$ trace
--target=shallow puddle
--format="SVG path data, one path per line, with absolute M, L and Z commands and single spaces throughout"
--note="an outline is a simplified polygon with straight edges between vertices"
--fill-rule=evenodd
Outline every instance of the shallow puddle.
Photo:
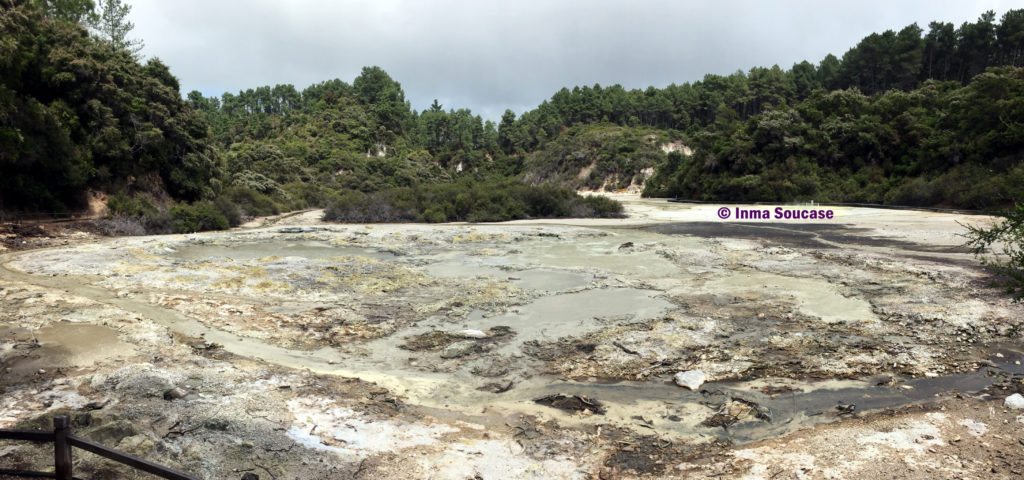
M 652 251 L 628 252 L 618 251 L 618 242 L 614 239 L 610 240 L 544 245 L 528 249 L 520 254 L 509 256 L 515 261 L 547 266 L 573 268 L 594 268 L 615 274 L 643 276 L 645 278 L 656 278 L 676 276 L 680 273 L 679 268 L 671 261 Z
M 793 296 L 797 301 L 797 306 L 802 313 L 819 318 L 827 323 L 876 321 L 877 317 L 872 310 L 871 304 L 862 298 L 846 297 L 839 293 L 835 287 L 825 280 L 793 277 L 757 271 L 736 272 L 710 280 L 704 284 L 704 289 L 710 293 L 752 294 L 758 297 Z
M 23 340 L 10 360 L 10 367 L 14 373 L 30 373 L 40 369 L 76 367 L 87 367 L 104 360 L 125 356 L 135 353 L 134 347 L 119 340 L 116 331 L 108 327 L 100 325 L 59 322 L 46 326 L 27 335 L 21 335 Z M 32 339 L 36 342 L 34 347 Z
M 473 311 L 462 324 L 467 328 L 483 330 L 499 326 L 510 326 L 516 334 L 515 341 L 499 350 L 500 353 L 513 353 L 523 342 L 533 340 L 552 341 L 565 337 L 581 337 L 610 325 L 601 318 L 628 316 L 628 321 L 639 321 L 653 318 L 671 308 L 672 304 L 656 296 L 661 292 L 635 289 L 593 289 L 580 292 L 543 297 L 531 303 L 517 308 L 514 312 L 488 317 L 481 311 Z
M 441 261 L 429 265 L 424 268 L 430 276 L 445 278 L 474 278 L 485 277 L 497 280 L 507 280 L 516 286 L 524 289 L 548 291 L 555 292 L 585 287 L 592 281 L 593 275 L 563 270 L 545 269 L 533 269 L 517 270 L 518 267 L 507 264 L 507 268 L 500 268 L 496 266 L 473 262 L 459 261 Z
M 532 289 L 548 291 L 561 291 L 584 287 L 588 285 L 594 278 L 590 275 L 565 271 L 535 269 L 513 272 L 508 278 L 516 285 L 525 289 Z

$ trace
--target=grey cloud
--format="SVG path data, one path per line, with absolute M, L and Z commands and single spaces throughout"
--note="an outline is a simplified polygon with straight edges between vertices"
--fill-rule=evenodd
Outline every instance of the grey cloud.
M 939 20 L 957 23 L 974 19 L 988 8 L 1000 13 L 1024 6 L 1023 1 L 881 1 L 733 0 L 699 1 L 520 0 L 512 2 L 453 0 L 442 1 L 220 0 L 140 0 L 132 2 L 136 36 L 146 41 L 145 54 L 162 58 L 179 78 L 185 91 L 197 89 L 210 96 L 266 84 L 293 83 L 299 88 L 334 77 L 350 82 L 364 65 L 380 65 L 402 84 L 415 109 L 425 108 L 435 97 L 447 107 L 468 107 L 488 118 L 497 118 L 507 106 L 520 112 L 541 102 L 563 86 L 619 83 L 632 89 L 698 80 L 706 73 L 725 74 L 759 65 L 789 66 L 803 59 L 816 62 L 830 52 L 839 55 L 868 33 Z

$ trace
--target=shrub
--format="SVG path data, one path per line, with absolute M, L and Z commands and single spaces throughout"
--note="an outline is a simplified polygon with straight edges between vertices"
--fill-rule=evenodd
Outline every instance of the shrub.
M 121 193 L 109 197 L 107 204 L 108 210 L 108 217 L 98 222 L 97 225 L 105 235 L 137 235 L 167 233 L 171 228 L 171 214 L 165 206 L 141 195 L 131 196 Z
M 1024 204 L 1017 204 L 1016 208 L 1005 214 L 1003 220 L 989 228 L 984 228 L 968 225 L 967 244 L 986 266 L 995 272 L 997 276 L 997 283 L 1002 286 L 1019 301 L 1024 298 Z
M 171 223 L 172 231 L 176 233 L 189 233 L 210 230 L 223 230 L 230 227 L 229 221 L 221 211 L 212 202 L 204 201 L 190 205 L 180 204 L 171 208 Z
M 227 219 L 229 225 L 233 227 L 241 224 L 243 216 L 239 207 L 229 199 L 223 196 L 218 196 L 213 202 L 214 207 Z
M 280 213 L 280 208 L 273 198 L 265 194 L 251 188 L 236 185 L 229 188 L 222 195 L 225 199 L 237 206 L 238 214 L 241 218 L 274 215 Z
M 617 201 L 607 197 L 595 195 L 583 197 L 580 203 L 583 208 L 589 211 L 579 212 L 573 216 L 608 218 L 621 218 L 625 216 L 623 205 Z
M 107 201 L 107 208 L 111 216 L 130 217 L 143 217 L 155 211 L 156 207 L 148 200 L 139 196 L 130 196 L 123 193 L 117 193 L 109 197 Z
M 145 235 L 148 231 L 141 217 L 135 217 L 120 215 L 115 215 L 96 221 L 96 227 L 100 230 L 102 234 L 109 236 L 136 236 Z
M 568 189 L 550 186 L 533 186 L 509 179 L 487 180 L 465 179 L 455 183 L 424 184 L 410 188 L 393 188 L 367 194 L 356 191 L 348 191 L 333 197 L 325 213 L 325 220 L 358 223 L 389 222 L 428 222 L 433 223 L 451 221 L 491 222 L 530 218 L 600 217 L 621 217 L 623 209 L 620 203 L 606 197 L 596 196 L 583 197 Z
M 888 193 L 885 198 L 886 203 L 899 205 L 912 206 L 930 206 L 936 204 L 940 200 L 939 193 L 928 180 L 918 177 L 905 182 L 901 185 Z

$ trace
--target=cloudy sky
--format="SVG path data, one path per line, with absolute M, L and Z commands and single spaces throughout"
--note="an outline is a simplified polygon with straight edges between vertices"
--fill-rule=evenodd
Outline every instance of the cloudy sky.
M 803 0 L 634 0 L 405 0 L 127 0 L 133 7 L 131 19 L 136 24 L 135 35 L 146 42 L 145 55 L 161 57 L 181 80 L 183 91 L 197 89 L 210 96 L 266 84 L 290 83 L 299 88 L 334 77 L 350 82 L 364 65 L 380 65 L 401 83 L 414 109 L 423 110 L 435 97 L 446 107 L 468 107 L 488 118 L 497 118 L 506 107 L 520 112 L 533 107 L 564 86 L 617 83 L 634 88 L 698 80 L 706 73 L 726 74 L 758 65 L 788 67 L 805 58 L 815 63 L 828 53 L 841 54 L 865 35 L 917 22 L 924 29 L 932 19 L 959 23 L 973 19 L 989 8 L 1000 16 L 1010 8 L 1024 8 L 1024 0 L 843 0 L 825 1 Z

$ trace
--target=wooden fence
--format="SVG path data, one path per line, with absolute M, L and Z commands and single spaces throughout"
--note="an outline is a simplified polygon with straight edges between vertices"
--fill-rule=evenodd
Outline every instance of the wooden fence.
M 0 440 L 10 440 L 40 443 L 54 443 L 54 472 L 25 471 L 6 469 L 0 469 L 0 475 L 34 478 L 54 478 L 60 480 L 73 480 L 72 452 L 75 447 L 165 479 L 174 480 L 197 480 L 195 477 L 104 446 L 86 439 L 73 435 L 68 416 L 57 416 L 53 418 L 54 432 L 42 431 L 10 430 L 0 430 Z

